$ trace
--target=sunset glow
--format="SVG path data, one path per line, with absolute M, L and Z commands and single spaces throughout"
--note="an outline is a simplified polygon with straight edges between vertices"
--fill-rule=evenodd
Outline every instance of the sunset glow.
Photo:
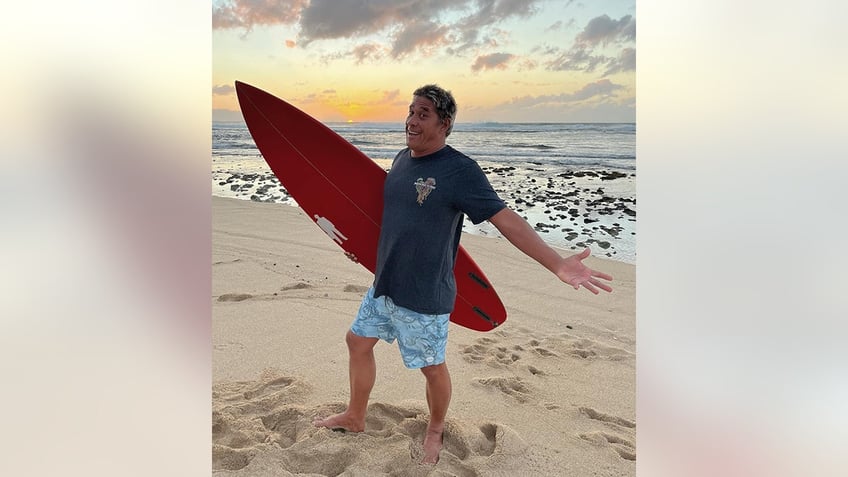
M 240 119 L 233 84 L 237 79 L 276 94 L 323 121 L 401 121 L 414 89 L 426 83 L 437 83 L 453 92 L 460 106 L 458 121 L 547 122 L 635 122 L 635 2 L 618 0 L 586 3 L 531 0 L 457 0 L 440 3 L 441 9 L 429 1 L 381 2 L 298 0 L 259 3 L 246 0 L 214 0 L 213 5 L 213 120 Z

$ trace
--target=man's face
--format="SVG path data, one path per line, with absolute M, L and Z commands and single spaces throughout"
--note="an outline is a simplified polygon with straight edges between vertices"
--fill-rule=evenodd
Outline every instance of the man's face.
M 411 149 L 413 157 L 420 157 L 440 150 L 445 144 L 448 123 L 440 119 L 433 102 L 426 97 L 414 96 L 409 108 L 409 112 L 406 122 L 406 144 Z

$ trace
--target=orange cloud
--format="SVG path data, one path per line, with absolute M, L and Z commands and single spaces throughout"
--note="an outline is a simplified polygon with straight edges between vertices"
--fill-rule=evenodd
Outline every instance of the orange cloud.
M 255 25 L 267 25 L 290 24 L 297 22 L 300 18 L 302 10 L 308 6 L 309 0 L 288 0 L 284 1 L 264 0 L 229 0 L 213 8 L 212 19 L 213 29 L 244 28 L 249 31 Z
M 509 62 L 515 58 L 515 55 L 507 53 L 495 53 L 487 55 L 479 56 L 471 67 L 473 71 L 477 72 L 478 71 L 490 69 L 506 69 Z

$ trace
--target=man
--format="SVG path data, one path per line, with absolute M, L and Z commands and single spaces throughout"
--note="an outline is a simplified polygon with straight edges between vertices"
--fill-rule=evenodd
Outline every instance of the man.
M 314 421 L 315 426 L 358 432 L 364 431 L 367 402 L 377 374 L 373 348 L 381 338 L 390 343 L 397 339 L 405 367 L 421 370 L 426 379 L 426 397 L 431 418 L 424 438 L 422 463 L 434 464 L 438 461 L 446 415 L 451 396 L 451 382 L 445 358 L 449 316 L 456 296 L 453 268 L 465 214 L 476 224 L 488 220 L 515 246 L 576 289 L 582 286 L 593 293 L 613 290 L 604 280 L 612 280 L 612 276 L 587 268 L 582 262 L 590 250 L 565 258 L 545 243 L 530 225 L 499 198 L 476 162 L 445 143 L 456 118 L 456 104 L 451 93 L 435 85 L 427 85 L 415 90 L 406 123 L 406 148 L 396 156 L 385 182 L 383 222 L 379 241 L 374 284 L 364 297 L 358 313 L 346 336 L 349 355 L 350 397 L 348 407 L 343 413 Z

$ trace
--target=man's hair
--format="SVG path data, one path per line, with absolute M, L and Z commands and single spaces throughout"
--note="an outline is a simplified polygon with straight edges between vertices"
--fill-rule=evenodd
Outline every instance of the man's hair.
M 421 87 L 414 91 L 413 96 L 426 97 L 434 103 L 439 118 L 443 121 L 450 118 L 450 123 L 446 132 L 446 136 L 450 135 L 454 124 L 457 112 L 457 105 L 451 93 L 437 85 L 433 84 L 429 84 Z

